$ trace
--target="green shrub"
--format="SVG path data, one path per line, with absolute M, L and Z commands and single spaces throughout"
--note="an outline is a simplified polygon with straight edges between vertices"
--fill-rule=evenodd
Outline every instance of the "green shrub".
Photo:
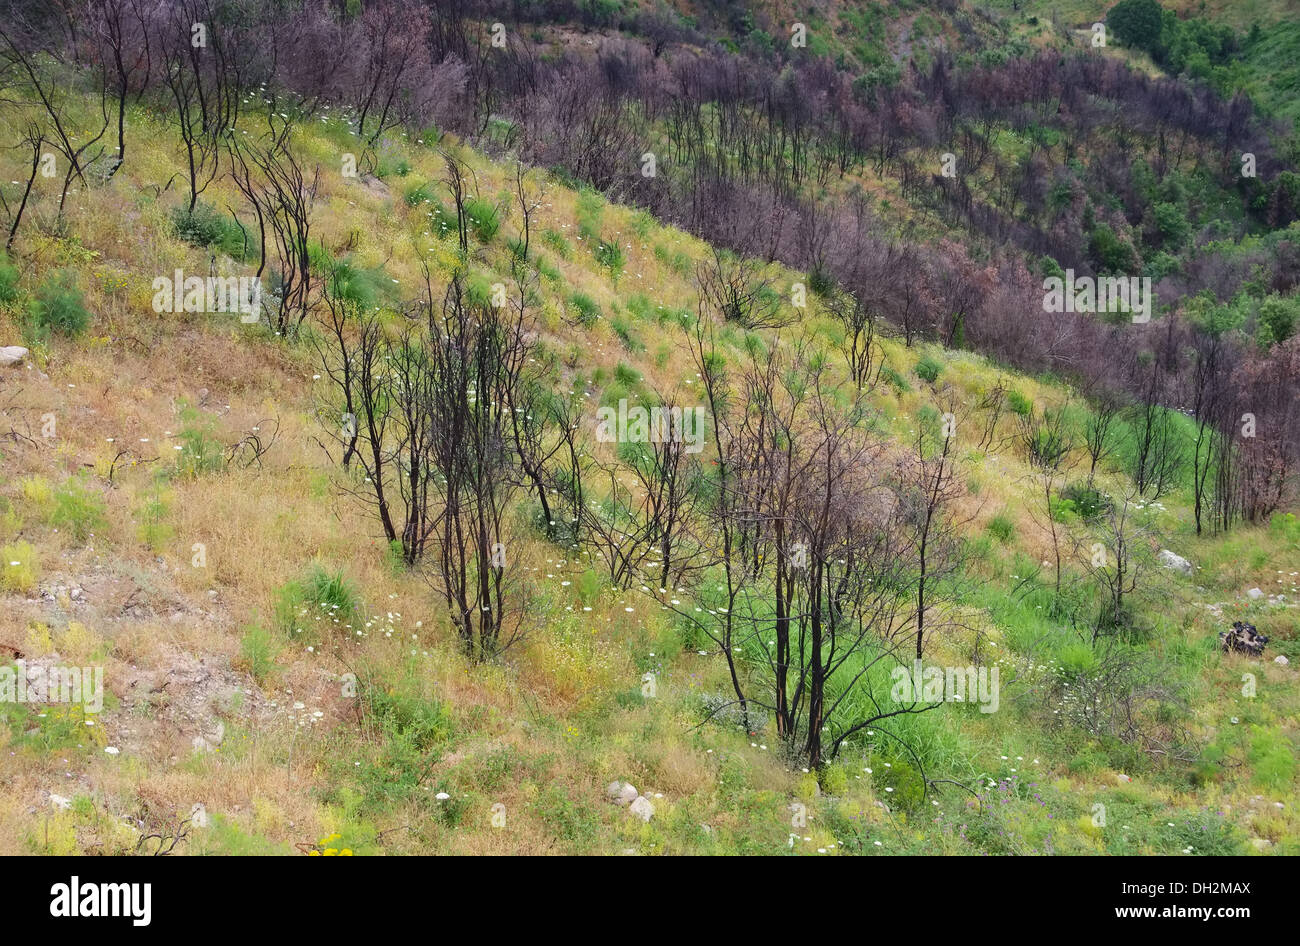
M 880 372 L 880 377 L 893 387 L 899 394 L 904 393 L 910 390 L 910 386 L 903 376 L 889 365 L 882 365 Z
M 569 301 L 578 312 L 578 322 L 584 327 L 591 327 L 597 322 L 601 314 L 601 310 L 599 304 L 589 296 L 579 292 L 572 295 Z
M 624 319 L 614 316 L 610 321 L 611 327 L 620 339 L 627 350 L 634 352 L 644 351 L 644 346 L 637 339 L 629 323 Z
M 182 478 L 193 478 L 204 473 L 219 472 L 225 468 L 225 446 L 215 437 L 215 419 L 191 406 L 182 404 L 180 412 L 182 427 L 176 438 L 181 449 L 177 452 L 173 474 Z
M 69 534 L 78 541 L 84 541 L 93 533 L 107 526 L 105 499 L 98 492 L 86 486 L 78 478 L 71 478 L 54 491 L 54 501 L 49 520 L 54 527 Z
M 1015 533 L 1014 522 L 1006 515 L 1000 513 L 991 518 L 986 528 L 989 533 L 1001 543 L 1005 544 L 1011 540 Z
M 417 206 L 423 203 L 432 203 L 434 200 L 434 195 L 431 187 L 428 183 L 419 185 L 414 184 L 407 188 L 404 194 L 404 200 L 407 205 L 413 207 Z
M 616 382 L 628 388 L 632 388 L 639 384 L 641 379 L 640 373 L 625 363 L 620 361 L 616 366 L 614 376 Z
M 1112 505 L 1110 501 L 1099 489 L 1086 483 L 1074 483 L 1066 486 L 1060 493 L 1061 500 L 1070 505 L 1075 513 L 1086 522 L 1095 521 L 1110 511 Z
M 820 296 L 827 297 L 834 293 L 836 286 L 834 279 L 824 268 L 815 268 L 808 273 L 807 280 L 808 288 Z
M 1275 293 L 1261 301 L 1259 309 L 1259 318 L 1262 325 L 1267 331 L 1265 341 L 1276 343 L 1285 341 L 1293 335 L 1300 320 L 1300 296 L 1283 297 Z
M 612 276 L 617 276 L 622 272 L 626 264 L 625 254 L 619 245 L 615 242 L 608 242 L 601 240 L 595 250 L 595 256 L 597 263 L 610 271 Z
M 16 300 L 18 296 L 18 290 L 17 286 L 20 276 L 18 268 L 11 264 L 4 252 L 0 249 L 0 304 L 7 304 Z
M 1110 226 L 1103 223 L 1096 226 L 1093 230 L 1090 238 L 1089 249 L 1090 258 L 1100 273 L 1121 275 L 1132 273 L 1137 265 L 1136 256 L 1131 245 L 1116 234 Z
M 269 679 L 276 669 L 276 657 L 281 649 L 278 640 L 267 630 L 258 626 L 251 626 L 245 632 L 240 643 L 240 663 L 259 685 L 263 685 Z
M 942 370 L 942 364 L 936 360 L 929 356 L 924 356 L 917 364 L 914 370 L 917 376 L 929 383 L 934 383 L 937 379 Z
M 431 755 L 454 735 L 454 721 L 448 708 L 436 698 L 422 696 L 418 682 L 408 680 L 389 687 L 375 686 L 363 680 L 359 693 L 362 706 L 372 725 L 380 733 L 380 746 L 377 758 L 363 759 L 360 766 L 352 766 L 364 799 L 363 809 L 375 811 L 383 810 L 390 805 L 418 798 L 426 802 L 433 793 L 425 781 L 429 774 Z
M 228 217 L 210 205 L 199 200 L 192 212 L 185 207 L 174 208 L 171 213 L 171 219 L 178 238 L 191 245 L 206 248 L 215 248 L 237 260 L 243 260 L 248 246 L 248 234 L 244 227 L 232 217 Z
M 1093 673 L 1097 667 L 1097 658 L 1092 648 L 1084 642 L 1067 644 L 1061 648 L 1057 655 L 1057 664 L 1056 673 L 1069 683 Z
M 137 535 L 140 541 L 156 554 L 160 554 L 174 535 L 174 529 L 165 521 L 168 513 L 168 497 L 161 493 L 156 493 L 146 499 L 137 514 Z
M 0 588 L 12 593 L 30 593 L 36 589 L 39 566 L 33 544 L 26 542 L 17 542 L 0 547 Z
M 75 275 L 66 271 L 59 271 L 49 276 L 37 291 L 31 305 L 32 323 L 40 337 L 45 337 L 52 331 L 69 336 L 80 335 L 90 323 L 90 312 L 85 308 L 84 297 L 75 282 Z
M 499 211 L 495 205 L 480 198 L 473 198 L 465 202 L 465 211 L 469 226 L 480 243 L 488 244 L 493 240 L 500 228 L 500 222 Z
M 1253 726 L 1250 753 L 1250 760 L 1254 768 L 1254 781 L 1259 786 L 1280 792 L 1286 791 L 1292 784 L 1295 772 L 1295 758 L 1282 731 L 1275 728 Z
M 349 258 L 327 263 L 328 280 L 327 290 L 339 299 L 352 302 L 365 309 L 373 309 L 387 296 L 391 295 L 392 287 L 391 279 L 382 265 L 372 268 L 359 267 Z
M 572 252 L 571 244 L 560 232 L 554 229 L 548 228 L 542 232 L 542 239 L 545 245 L 549 247 L 561 257 L 561 259 L 568 260 Z
M 295 639 L 314 642 L 320 638 L 317 629 L 324 626 L 328 631 L 360 620 L 361 610 L 360 599 L 341 570 L 330 571 L 318 562 L 313 562 L 302 577 L 287 583 L 278 591 L 275 609 L 276 620 L 280 630 Z
M 1019 416 L 1027 416 L 1033 412 L 1033 401 L 1017 390 L 1013 389 L 1007 392 L 1006 399 L 1008 408 L 1015 414 Z
M 1044 425 L 1031 430 L 1025 439 L 1027 458 L 1031 464 L 1042 469 L 1053 469 L 1057 466 L 1068 451 L 1068 445 L 1063 434 L 1056 427 Z

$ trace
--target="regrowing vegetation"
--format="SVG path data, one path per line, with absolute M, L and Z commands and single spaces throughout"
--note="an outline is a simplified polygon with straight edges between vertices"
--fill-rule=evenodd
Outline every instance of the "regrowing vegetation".
M 87 0 L 59 7 L 18 0 L 0 31 L 0 662 L 13 673 L 102 670 L 103 700 L 0 697 L 0 851 L 7 853 L 206 853 L 1295 854 L 1300 562 L 1300 177 L 1294 101 L 1296 25 L 1264 2 L 1254 22 L 1181 4 L 940 0 L 788 4 L 414 0 Z

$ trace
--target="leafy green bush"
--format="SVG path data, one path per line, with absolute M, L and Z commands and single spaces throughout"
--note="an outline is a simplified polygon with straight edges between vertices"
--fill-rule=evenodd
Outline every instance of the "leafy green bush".
M 989 533 L 1001 543 L 1005 544 L 1011 540 L 1015 533 L 1014 523 L 1007 515 L 1000 513 L 991 518 L 986 528 Z
M 614 377 L 617 383 L 629 388 L 633 388 L 640 383 L 641 379 L 640 373 L 625 363 L 621 361 L 615 367 Z
M 1157 0 L 1121 0 L 1107 12 L 1106 24 L 1123 44 L 1143 49 L 1154 54 L 1160 47 L 1162 28 L 1163 11 Z
M 70 534 L 79 542 L 84 541 L 93 533 L 106 527 L 107 523 L 105 499 L 98 492 L 88 487 L 78 478 L 71 478 L 54 491 L 53 506 L 50 515 L 50 523 L 61 531 Z
M 182 404 L 180 412 L 182 427 L 176 438 L 181 449 L 175 457 L 174 475 L 184 478 L 194 478 L 201 474 L 222 471 L 225 466 L 225 447 L 215 436 L 215 420 L 191 406 Z
M 423 203 L 432 203 L 434 200 L 434 196 L 431 186 L 427 183 L 418 185 L 414 184 L 407 188 L 404 194 L 404 200 L 407 205 L 413 207 L 417 206 Z
M 607 242 L 602 240 L 598 244 L 595 251 L 596 262 L 610 271 L 612 276 L 616 276 L 622 272 L 626 264 L 625 254 L 617 242 Z
M 942 370 L 942 364 L 936 360 L 929 356 L 924 356 L 917 364 L 914 370 L 917 376 L 929 383 L 935 383 Z
M 1027 416 L 1033 412 L 1033 401 L 1017 390 L 1013 389 L 1007 392 L 1006 399 L 1008 408 L 1015 414 L 1019 416 Z
M 33 326 L 40 337 L 46 337 L 51 330 L 68 336 L 80 335 L 88 326 L 91 316 L 85 305 L 83 294 L 76 285 L 74 273 L 59 271 L 50 275 L 39 288 L 31 304 L 31 318 Z
M 1093 650 L 1088 644 L 1080 642 L 1065 645 L 1058 651 L 1056 672 L 1059 677 L 1069 682 L 1075 681 L 1096 671 L 1098 664 L 1096 655 Z
M 634 352 L 644 351 L 644 346 L 636 337 L 630 324 L 624 319 L 614 316 L 610 321 L 611 328 L 620 339 L 627 350 Z
M 18 295 L 17 285 L 20 277 L 19 269 L 11 264 L 4 252 L 0 249 L 0 304 L 8 304 L 17 299 Z
M 1072 483 L 1061 489 L 1060 498 L 1070 505 L 1075 513 L 1084 521 L 1093 521 L 1108 513 L 1112 505 L 1110 501 L 1099 489 L 1086 483 Z
M 1294 334 L 1300 321 L 1300 296 L 1283 297 L 1275 293 L 1260 302 L 1259 313 L 1260 324 L 1268 331 L 1263 340 L 1268 343 L 1278 343 L 1286 341 Z
M 362 796 L 362 811 L 383 811 L 391 805 L 416 799 L 426 802 L 431 800 L 426 782 L 432 754 L 454 735 L 454 720 L 448 708 L 436 698 L 422 696 L 418 682 L 408 680 L 391 687 L 379 687 L 363 681 L 360 690 L 361 705 L 370 721 L 381 737 L 377 757 L 362 759 L 359 766 L 348 765 L 348 774 L 356 777 Z
M 834 279 L 824 268 L 815 268 L 808 273 L 807 280 L 808 288 L 820 296 L 827 297 L 834 293 L 836 286 Z
M 1124 240 L 1107 224 L 1098 224 L 1092 231 L 1089 244 L 1089 256 L 1100 273 L 1122 275 L 1130 274 L 1136 271 L 1137 262 L 1135 253 L 1132 246 Z
M 579 292 L 572 295 L 569 301 L 578 312 L 578 322 L 584 327 L 590 327 L 596 323 L 600 317 L 601 311 L 599 304 L 589 296 Z
M 361 617 L 361 601 L 341 570 L 330 571 L 318 562 L 313 562 L 303 576 L 287 583 L 278 590 L 275 611 L 276 622 L 281 630 L 295 639 L 313 642 L 320 639 L 316 629 L 323 625 L 329 629 L 353 623 Z
M 28 542 L 16 542 L 0 548 L 0 589 L 8 592 L 26 594 L 36 590 L 39 571 L 39 564 L 34 546 Z
M 240 651 L 240 663 L 260 686 L 269 679 L 276 669 L 276 658 L 281 646 L 276 638 L 267 630 L 259 626 L 252 626 L 247 629 L 241 640 Z
M 545 245 L 547 246 L 559 255 L 561 259 L 566 260 L 570 258 L 572 251 L 571 245 L 567 239 L 558 231 L 554 229 L 548 228 L 542 232 L 542 239 Z
M 474 233 L 479 242 L 486 244 L 493 240 L 500 228 L 500 219 L 497 207 L 493 204 L 480 198 L 473 198 L 465 202 L 465 212 L 470 228 Z
M 372 268 L 359 267 L 349 258 L 329 262 L 327 269 L 328 275 L 327 290 L 339 299 L 352 302 L 367 310 L 373 308 L 392 292 L 391 279 L 382 265 Z
M 880 369 L 880 377 L 893 387 L 899 394 L 904 393 L 910 390 L 910 386 L 903 376 L 889 365 L 883 365 Z
M 237 260 L 244 259 L 248 244 L 248 234 L 242 224 L 218 211 L 215 207 L 199 201 L 192 212 L 183 206 L 174 208 L 171 213 L 171 219 L 178 238 L 193 246 L 218 249 L 223 253 Z

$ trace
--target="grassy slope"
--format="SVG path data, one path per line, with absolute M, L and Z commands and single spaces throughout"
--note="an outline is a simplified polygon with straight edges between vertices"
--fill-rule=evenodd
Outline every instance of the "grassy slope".
M 532 539 L 518 559 L 535 585 L 530 644 L 499 667 L 468 668 L 457 653 L 426 584 L 389 567 L 374 526 L 345 494 L 314 440 L 323 391 L 309 349 L 288 347 L 225 316 L 156 316 L 150 280 L 177 267 L 206 274 L 207 254 L 176 241 L 167 222 L 177 187 L 155 194 L 182 167 L 170 132 L 143 112 L 133 116 L 134 157 L 109 186 L 74 195 L 65 238 L 48 237 L 52 198 L 44 193 L 20 247 L 27 293 L 57 267 L 74 271 L 95 316 L 87 335 L 37 350 L 39 368 L 6 373 L 0 392 L 4 428 L 38 431 L 44 413 L 56 416 L 57 438 L 4 444 L 0 545 L 34 565 L 29 587 L 13 568 L 0 601 L 0 645 L 104 665 L 109 706 L 93 727 L 8 706 L 0 735 L 0 851 L 116 852 L 135 845 L 124 817 L 162 828 L 203 802 L 214 821 L 180 849 L 189 853 L 287 851 L 335 832 L 357 853 L 446 852 L 796 852 L 1212 851 L 1263 838 L 1293 848 L 1300 826 L 1288 803 L 1296 791 L 1293 752 L 1300 695 L 1292 668 L 1217 655 L 1212 638 L 1223 623 L 1205 604 L 1254 621 L 1294 658 L 1299 618 L 1288 602 L 1246 602 L 1246 587 L 1293 594 L 1299 553 L 1293 536 L 1246 528 L 1225 540 L 1192 539 L 1185 495 L 1152 512 L 1173 535 L 1166 543 L 1200 566 L 1195 580 L 1150 574 L 1142 598 L 1153 656 L 1188 684 L 1187 726 L 1199 744 L 1220 746 L 1227 765 L 1209 765 L 1194 785 L 1187 768 L 1141 765 L 1122 783 L 1118 759 L 1075 730 L 1056 729 L 1033 695 L 1073 638 L 1043 614 L 1043 582 L 1021 581 L 1048 548 L 1027 469 L 1013 449 L 985 456 L 962 444 L 978 591 L 962 604 L 964 623 L 983 627 L 1005 653 L 1002 711 L 988 716 L 950 706 L 906 724 L 935 772 L 994 786 L 988 814 L 959 790 L 916 803 L 913 772 L 885 748 L 849 751 L 828 775 L 820 798 L 813 777 L 781 765 L 772 735 L 698 726 L 701 695 L 726 692 L 721 659 L 697 655 L 650 594 L 615 592 L 557 547 Z M 554 273 L 542 281 L 546 338 L 570 382 L 600 400 L 623 363 L 662 391 L 686 390 L 693 376 L 670 314 L 695 311 L 689 273 L 702 245 L 635 212 L 547 184 L 535 241 Z M 358 265 L 384 268 L 399 292 L 414 293 L 422 251 L 444 277 L 453 260 L 449 245 L 429 235 L 429 205 L 407 206 L 402 193 L 441 176 L 440 159 L 422 146 L 394 146 L 386 183 L 344 180 L 337 172 L 349 135 L 338 123 L 318 123 L 300 145 L 323 168 L 315 234 L 336 249 L 356 236 Z M 876 404 L 902 439 L 934 394 L 911 370 L 923 352 L 943 363 L 942 377 L 968 408 L 1003 371 L 972 354 L 911 350 L 886 342 L 889 364 L 909 383 L 906 392 L 883 386 Z M 277 627 L 277 604 L 314 561 L 343 571 L 365 615 L 353 621 L 288 613 L 297 636 Z M 205 423 L 225 443 L 279 422 L 279 438 L 260 469 L 165 475 Z M 604 784 L 618 777 L 655 796 L 656 818 L 645 826 L 604 800 Z M 598 267 L 577 223 L 598 216 L 600 233 L 625 245 L 626 271 L 613 275 Z M 383 682 L 363 725 L 337 677 L 350 669 Z M 75 475 L 105 508 L 103 524 L 59 501 L 53 492 Z M 576 291 L 597 300 L 606 318 L 587 331 L 561 319 Z M 510 171 L 465 151 L 489 200 L 507 186 Z M 1044 407 L 1064 397 L 1057 385 L 1015 377 L 1015 387 Z M 511 219 L 478 264 L 484 278 L 504 267 Z M 941 663 L 968 663 L 970 641 L 953 633 L 933 655 Z M 21 302 L 0 311 L 0 343 L 12 344 L 21 332 Z M 791 840 L 789 804 L 809 804 L 810 824 Z M 1005 544 L 983 530 L 999 514 L 1015 526 Z M 204 198 L 218 207 L 239 203 L 221 181 Z M 225 733 L 214 752 L 192 746 L 220 723 Z M 1243 672 L 1258 675 L 1258 697 L 1239 697 Z M 1108 828 L 1094 828 L 1088 818 L 1095 803 L 1108 806 Z M 644 672 L 660 674 L 657 698 L 641 697 Z M 506 806 L 506 828 L 490 827 L 493 804 Z M 206 568 L 192 566 L 195 542 L 206 546 Z M 54 808 L 50 792 L 74 800 L 68 811 Z M 611 329 L 621 319 L 630 345 Z

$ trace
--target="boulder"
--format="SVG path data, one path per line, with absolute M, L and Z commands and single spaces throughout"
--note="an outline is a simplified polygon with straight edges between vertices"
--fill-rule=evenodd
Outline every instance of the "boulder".
M 1163 567 L 1169 568 L 1189 576 L 1193 574 L 1193 566 L 1188 560 L 1167 549 L 1162 549 L 1158 555 L 1158 563 Z
M 1257 587 L 1248 590 L 1246 593 L 1249 598 L 1253 600 L 1258 600 L 1264 598 L 1264 593 Z
M 1289 664 L 1288 658 L 1284 655 L 1279 655 L 1274 658 L 1274 663 L 1285 666 Z
M 1255 626 L 1239 621 L 1234 623 L 1231 631 L 1220 632 L 1219 640 L 1224 652 L 1235 652 L 1258 656 L 1262 654 L 1264 647 L 1269 641 L 1269 637 L 1259 634 Z
M 631 803 L 629 807 L 629 812 L 639 818 L 644 822 L 649 822 L 654 814 L 654 808 L 650 801 L 645 797 L 641 796 Z
M 627 807 L 638 799 L 638 792 L 632 784 L 614 780 L 607 788 L 608 799 L 621 807 Z
M 7 367 L 19 365 L 29 353 L 28 349 L 18 346 L 9 346 L 5 347 L 0 347 L 0 367 Z

